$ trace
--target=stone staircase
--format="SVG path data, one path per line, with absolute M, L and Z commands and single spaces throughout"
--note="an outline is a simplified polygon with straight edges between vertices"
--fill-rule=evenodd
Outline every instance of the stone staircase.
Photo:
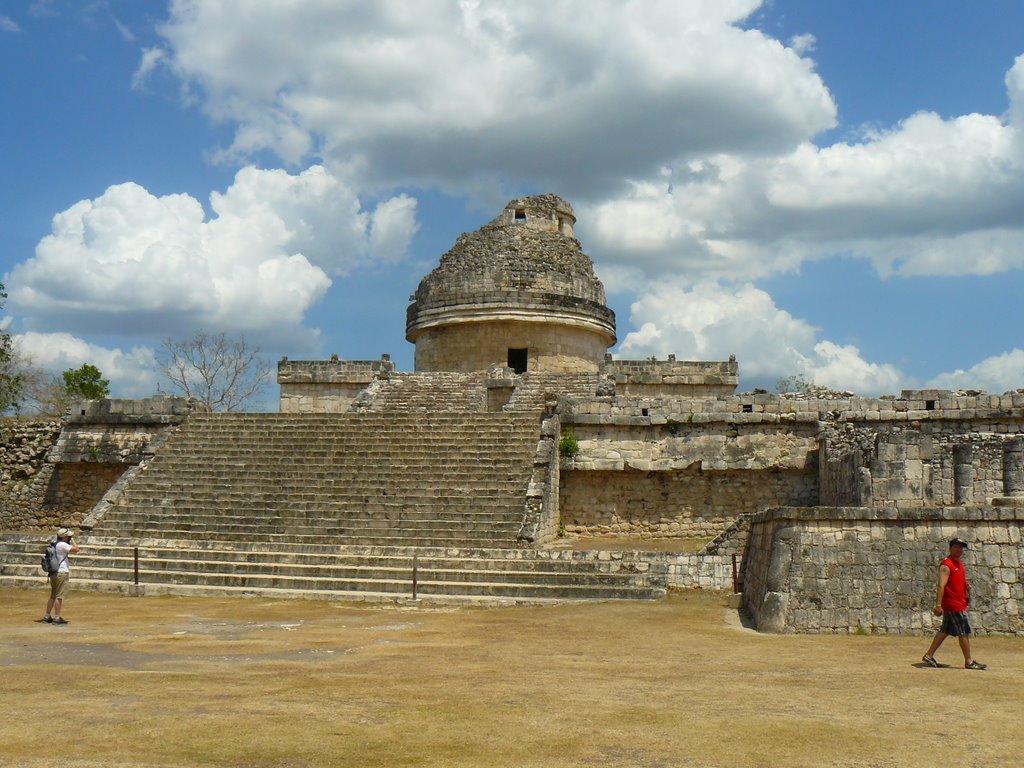
M 484 383 L 487 373 L 393 373 L 387 378 L 374 381 L 365 394 L 356 400 L 352 407 L 352 412 L 428 412 L 451 411 L 480 412 L 486 410 L 487 392 Z M 581 373 L 577 374 L 528 372 L 514 376 L 515 388 L 508 402 L 502 409 L 507 412 L 542 411 L 546 392 L 578 399 L 592 399 L 602 378 L 596 373 Z
M 378 379 L 371 384 L 366 394 L 355 401 L 351 409 L 355 412 L 428 412 L 451 411 L 480 412 L 485 410 L 486 390 L 483 385 L 484 373 L 407 373 L 395 372 L 385 379 Z
M 542 409 L 544 405 L 545 393 L 552 393 L 577 399 L 589 399 L 594 397 L 600 380 L 599 374 L 585 374 L 545 373 L 527 372 L 519 376 L 515 390 L 504 410 L 510 412 Z
M 416 599 L 439 603 L 488 604 L 555 602 L 584 599 L 651 599 L 665 595 L 665 569 L 650 564 L 635 553 L 606 553 L 502 549 L 493 550 L 416 547 L 381 547 L 346 545 L 337 548 L 252 541 L 137 540 L 91 534 L 81 539 L 82 552 L 72 558 L 73 589 L 154 595 L 247 596 L 365 601 L 395 601 Z M 0 536 L 0 586 L 44 588 L 46 578 L 37 565 L 46 541 L 42 536 Z M 139 587 L 134 584 L 134 545 L 139 547 Z
M 407 412 L 316 414 L 208 414 L 191 416 L 136 475 L 96 525 L 79 540 L 84 551 L 72 559 L 75 588 L 132 592 L 137 548 L 140 591 L 149 594 L 252 594 L 362 600 L 391 600 L 413 597 L 450 602 L 495 602 L 658 597 L 665 593 L 665 575 L 629 553 L 602 558 L 594 553 L 552 552 L 515 548 L 539 431 L 537 414 Z M 38 536 L 7 536 L 0 539 L 0 585 L 27 586 L 43 583 L 38 563 L 43 544 Z

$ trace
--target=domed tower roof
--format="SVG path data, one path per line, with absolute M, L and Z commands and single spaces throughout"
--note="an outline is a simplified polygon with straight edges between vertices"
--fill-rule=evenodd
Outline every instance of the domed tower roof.
M 439 266 L 421 280 L 407 312 L 407 339 L 415 343 L 424 330 L 459 323 L 495 321 L 539 322 L 578 328 L 601 338 L 605 350 L 616 342 L 614 313 L 607 307 L 604 287 L 594 273 L 592 262 L 573 235 L 575 216 L 570 204 L 556 195 L 548 194 L 511 200 L 499 216 L 475 232 L 462 234 L 451 249 L 441 257 Z

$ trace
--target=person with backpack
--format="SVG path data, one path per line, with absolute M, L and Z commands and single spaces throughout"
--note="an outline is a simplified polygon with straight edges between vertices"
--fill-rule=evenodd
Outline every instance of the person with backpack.
M 62 604 L 68 585 L 70 573 L 69 562 L 69 555 L 80 551 L 79 547 L 74 540 L 73 532 L 67 528 L 60 528 L 57 533 L 57 540 L 55 545 L 57 564 L 56 571 L 49 573 L 50 595 L 42 622 L 58 625 L 65 625 L 70 623 L 61 617 Z

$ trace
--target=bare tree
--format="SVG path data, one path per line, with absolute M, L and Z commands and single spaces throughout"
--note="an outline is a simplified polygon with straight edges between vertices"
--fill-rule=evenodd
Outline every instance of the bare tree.
M 229 338 L 223 333 L 213 335 L 200 330 L 187 340 L 166 339 L 162 344 L 159 360 L 164 375 L 174 389 L 216 411 L 231 411 L 242 410 L 253 402 L 269 380 L 271 369 L 256 347 L 250 347 L 242 334 L 236 339 Z
M 57 377 L 51 375 L 29 363 L 23 371 L 25 408 L 27 412 L 42 416 L 64 416 L 73 400 Z
M 19 412 L 24 398 L 25 381 L 24 376 L 24 359 L 11 335 L 4 330 L 0 328 L 0 413 L 5 413 L 10 411 Z M 4 306 L 7 296 L 4 285 L 0 282 L 0 310 Z

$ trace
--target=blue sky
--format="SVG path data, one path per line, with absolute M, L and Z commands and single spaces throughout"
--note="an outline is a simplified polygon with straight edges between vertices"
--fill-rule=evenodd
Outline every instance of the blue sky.
M 412 367 L 412 348 L 403 338 L 409 293 L 460 233 L 484 225 L 515 195 L 552 191 L 574 203 L 578 235 L 617 311 L 619 357 L 739 358 L 742 389 L 773 386 L 778 377 L 796 373 L 830 387 L 872 394 L 929 386 L 1004 391 L 1024 387 L 1021 297 L 1024 280 L 1024 58 L 1024 4 L 1011 0 L 830 3 L 744 0 L 377 2 L 6 0 L 0 6 L 0 170 L 0 273 L 9 295 L 5 321 L 27 359 L 54 373 L 89 362 L 101 368 L 117 396 L 146 396 L 159 385 L 153 356 L 163 338 L 183 338 L 198 328 L 244 335 L 271 357 L 367 359 L 388 351 L 403 370 Z

